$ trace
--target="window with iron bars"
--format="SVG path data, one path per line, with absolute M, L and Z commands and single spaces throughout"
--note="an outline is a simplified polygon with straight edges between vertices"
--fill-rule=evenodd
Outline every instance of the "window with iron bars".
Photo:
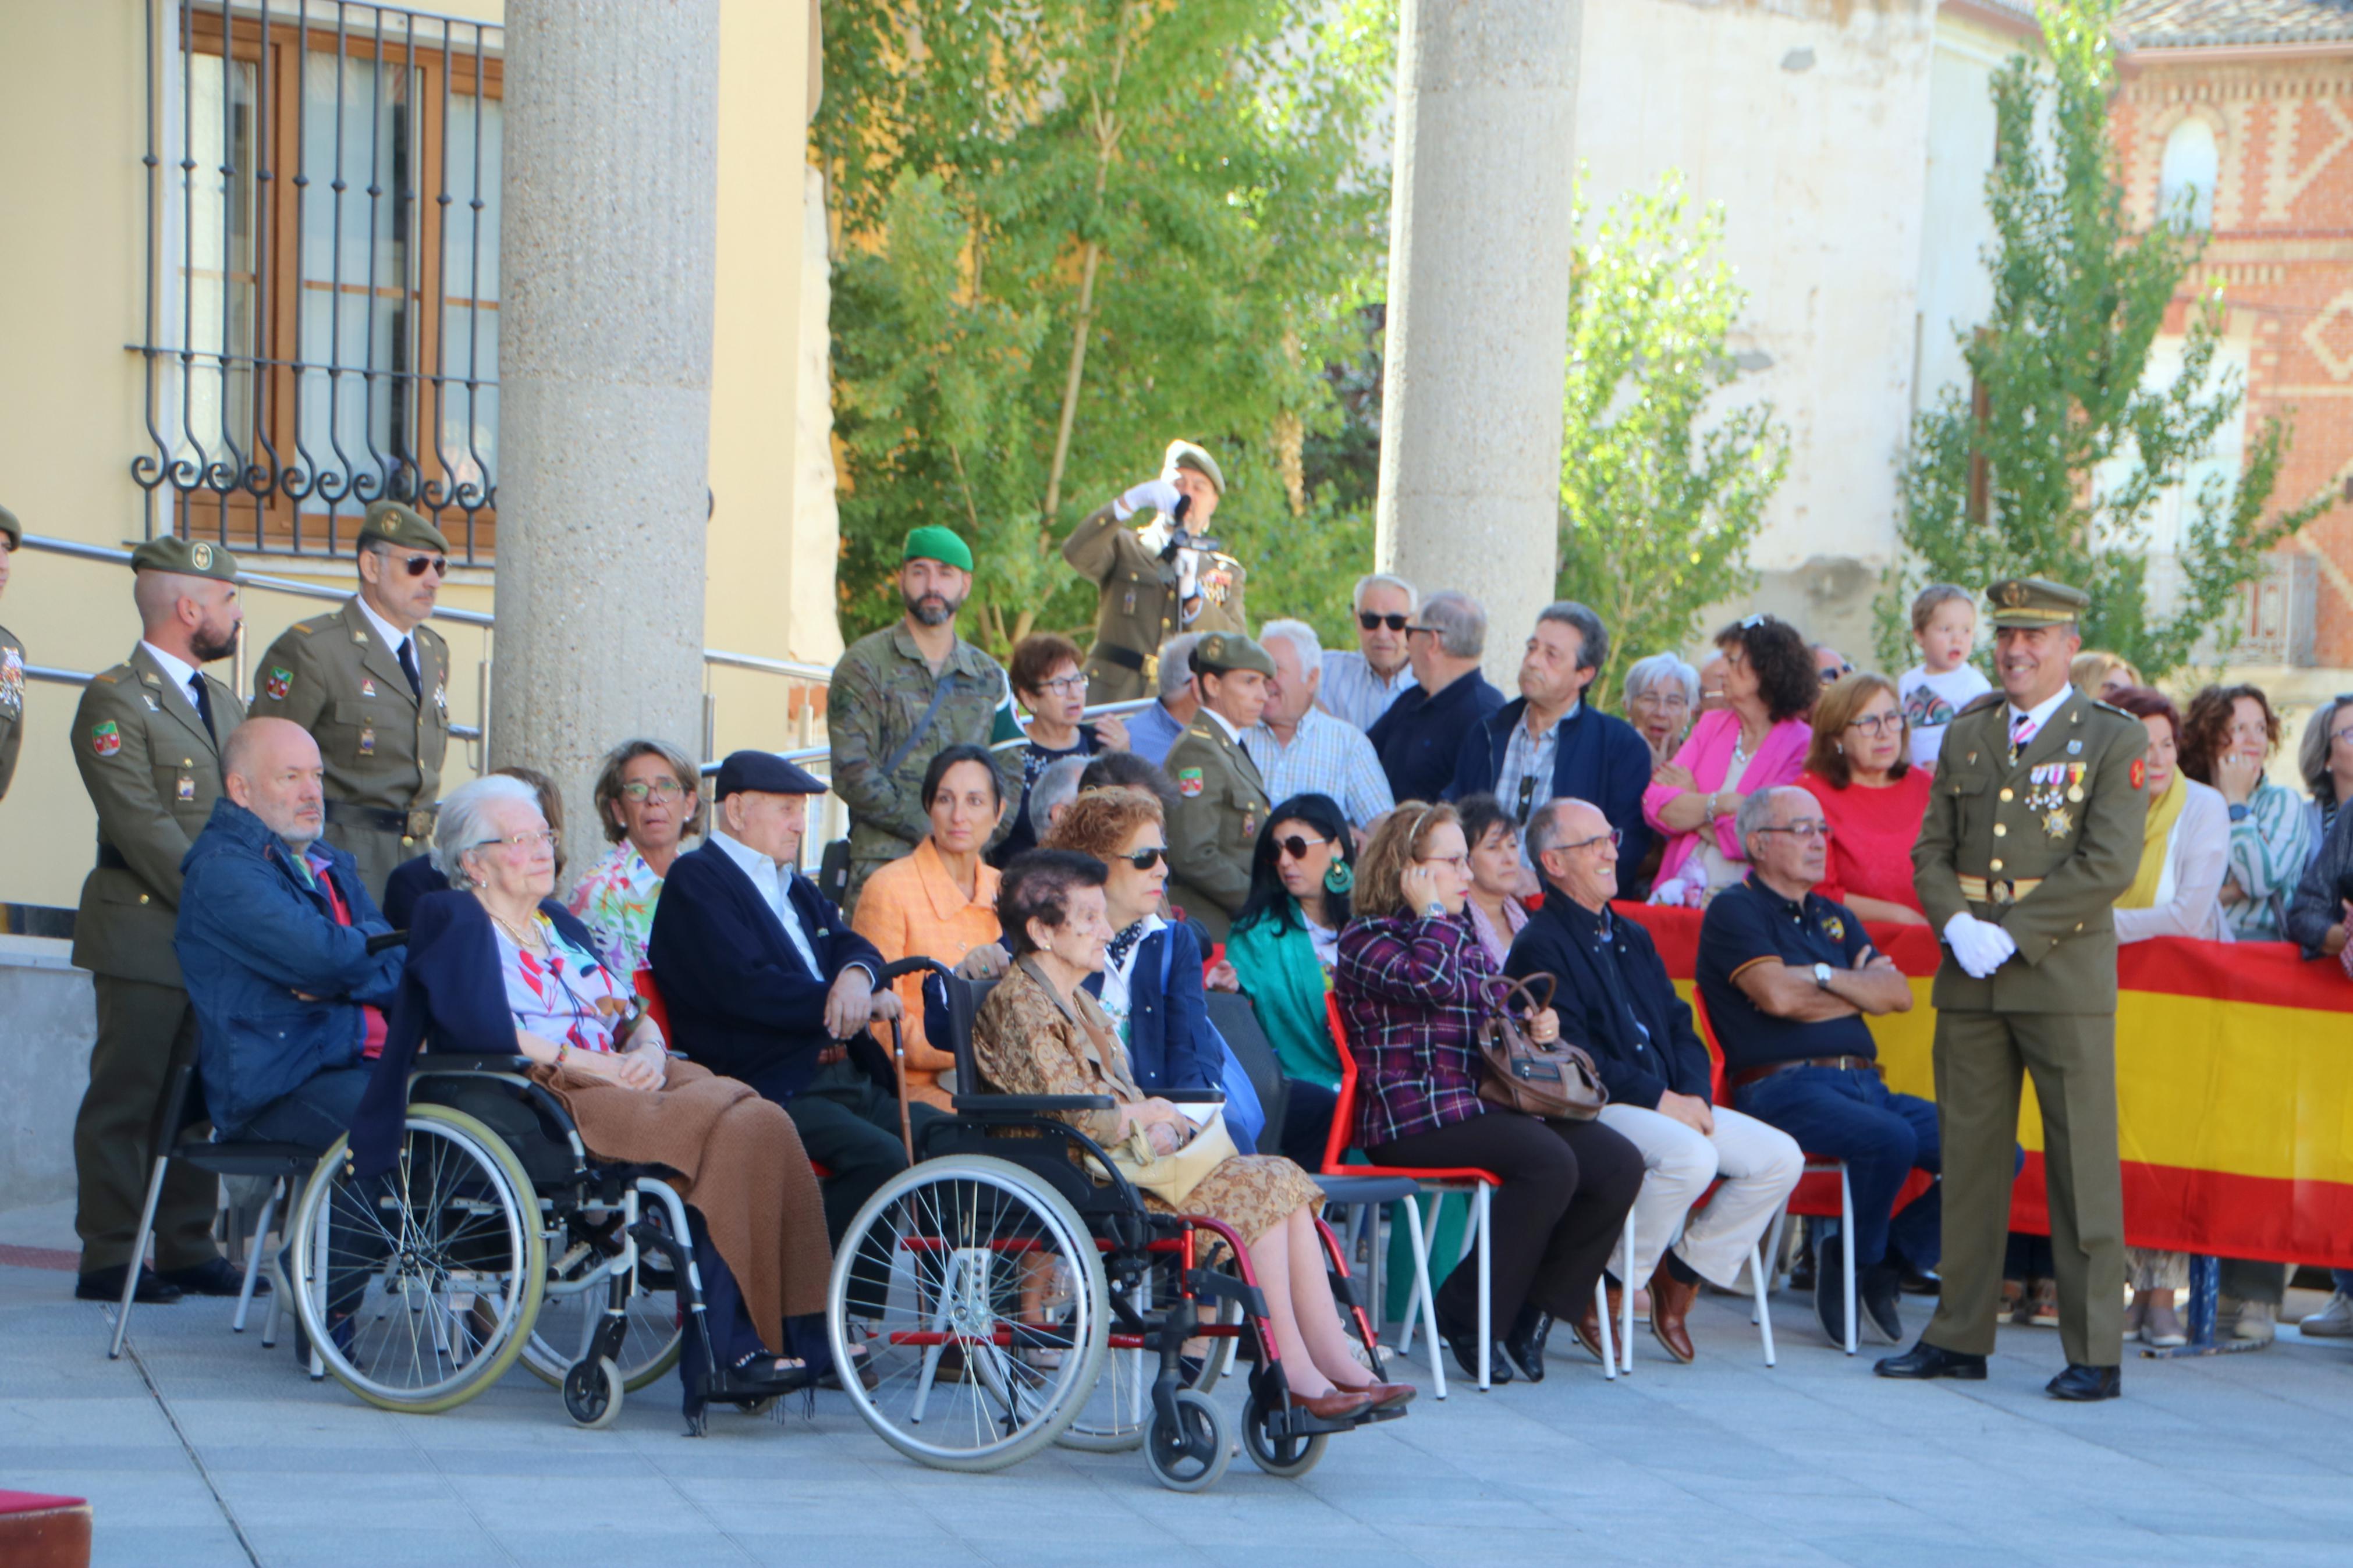
M 503 29 L 426 11 L 318 0 L 150 0 L 143 433 L 130 471 L 146 495 L 146 531 L 213 539 L 238 551 L 348 554 L 367 505 L 388 496 L 433 517 L 463 563 L 487 565 L 495 552 Z

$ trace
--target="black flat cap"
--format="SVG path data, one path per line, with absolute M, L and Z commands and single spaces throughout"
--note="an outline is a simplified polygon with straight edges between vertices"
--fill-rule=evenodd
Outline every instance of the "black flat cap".
M 712 798 L 722 800 L 737 792 L 809 795 L 826 794 L 828 784 L 775 753 L 745 749 L 730 754 L 723 761 L 715 778 Z

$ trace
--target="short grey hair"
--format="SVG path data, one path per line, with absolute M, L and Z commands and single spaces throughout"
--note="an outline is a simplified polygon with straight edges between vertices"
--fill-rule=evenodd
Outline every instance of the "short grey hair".
M 1609 641 L 1608 631 L 1596 613 L 1578 602 L 1563 600 L 1547 605 L 1538 615 L 1538 623 L 1549 622 L 1568 626 L 1579 633 L 1581 641 L 1578 669 L 1599 669 L 1607 659 Z
M 1672 678 L 1683 687 L 1688 705 L 1695 709 L 1701 698 L 1699 674 L 1694 667 L 1672 652 L 1662 652 L 1638 660 L 1627 669 L 1622 693 L 1629 707 L 1640 694 L 1662 679 Z
M 1361 611 L 1367 593 L 1376 587 L 1385 587 L 1402 592 L 1408 599 L 1408 613 L 1412 614 L 1419 605 L 1419 595 L 1413 584 L 1392 574 L 1374 573 L 1360 577 L 1355 584 L 1352 594 L 1352 610 Z
M 1445 590 L 1433 594 L 1419 608 L 1417 624 L 1438 634 L 1439 649 L 1450 657 L 1463 658 L 1482 658 L 1487 625 L 1487 614 L 1477 600 L 1460 591 Z
M 467 878 L 462 866 L 463 857 L 494 837 L 488 822 L 491 806 L 502 802 L 520 803 L 540 811 L 538 793 L 529 784 L 509 775 L 490 774 L 463 784 L 445 797 L 438 807 L 431 852 L 432 865 L 454 886 L 466 886 Z
M 1162 645 L 1158 657 L 1157 696 L 1164 702 L 1182 690 L 1192 679 L 1190 665 L 1193 649 L 1205 633 L 1187 633 L 1171 638 Z
M 1071 803 L 1080 793 L 1080 780 L 1092 759 L 1082 754 L 1060 758 L 1047 768 L 1031 787 L 1026 814 L 1035 837 L 1042 841 L 1050 826 L 1053 808 Z
M 1524 830 L 1523 843 L 1527 862 L 1541 868 L 1543 854 L 1559 846 L 1566 835 L 1560 822 L 1560 814 L 1565 807 L 1578 805 L 1589 805 L 1593 804 L 1573 796 L 1558 796 L 1548 802 L 1531 816 Z
M 1760 829 L 1778 826 L 1776 803 L 1779 797 L 1794 795 L 1811 802 L 1810 793 L 1796 785 L 1778 785 L 1762 789 L 1744 798 L 1736 816 L 1736 833 L 1746 855 L 1750 836 Z
M 1262 647 L 1277 639 L 1289 642 L 1299 658 L 1303 676 L 1312 677 L 1320 670 L 1324 649 L 1313 626 L 1303 621 L 1290 618 L 1278 618 L 1263 624 L 1259 639 Z

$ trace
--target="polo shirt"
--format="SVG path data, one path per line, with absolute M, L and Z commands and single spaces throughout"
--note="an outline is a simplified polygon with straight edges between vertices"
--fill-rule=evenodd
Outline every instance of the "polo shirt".
M 1708 902 L 1700 936 L 1695 978 L 1730 1074 L 1790 1060 L 1843 1056 L 1875 1058 L 1875 1043 L 1862 1016 L 1811 1021 L 1787 1020 L 1764 1012 L 1735 984 L 1735 976 L 1757 963 L 1775 959 L 1809 971 L 1817 962 L 1850 969 L 1868 942 L 1862 921 L 1844 906 L 1810 890 L 1801 902 L 1789 900 L 1763 885 L 1754 875 L 1722 889 Z

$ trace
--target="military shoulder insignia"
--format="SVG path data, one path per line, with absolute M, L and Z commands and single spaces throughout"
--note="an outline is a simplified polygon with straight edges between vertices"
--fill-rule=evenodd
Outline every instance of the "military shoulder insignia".
M 284 700 L 289 695 L 293 676 L 290 670 L 283 667 L 273 666 L 268 670 L 264 684 L 265 696 L 273 700 Z
M 1177 770 L 1176 781 L 1178 794 L 1185 798 L 1198 797 L 1205 791 L 1204 770 L 1198 767 L 1189 767 Z
M 107 721 L 94 725 L 91 733 L 91 743 L 94 755 L 102 758 L 111 757 L 120 752 L 122 742 L 116 721 Z
M 1997 689 L 1982 694 L 1960 709 L 1961 715 L 1978 712 L 2003 700 L 2003 693 Z
M 2138 721 L 2138 717 L 2101 699 L 2093 699 L 2093 706 L 2120 718 Z

